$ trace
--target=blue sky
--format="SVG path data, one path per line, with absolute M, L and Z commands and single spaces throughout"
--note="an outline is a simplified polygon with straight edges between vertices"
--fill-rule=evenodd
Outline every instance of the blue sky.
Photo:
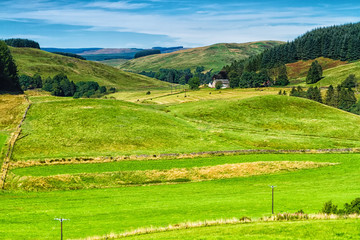
M 192 47 L 203 46 L 223 42 L 244 42 L 264 40 L 280 40 L 285 41 L 292 40 L 305 32 L 318 27 L 342 24 L 352 22 L 360 22 L 360 1 L 356 0 L 343 2 L 330 0 L 274 1 L 257 0 L 239 1 L 212 0 L 208 1 L 202 0 L 172 0 L 168 1 L 162 0 L 98 0 L 92 1 L 78 0 L 74 1 L 66 0 L 0 0 L 0 39 L 15 38 L 28 38 L 38 41 L 42 47 L 56 47 L 69 48 L 90 47 L 125 48 L 129 47 L 148 48 L 156 46 L 179 46 Z

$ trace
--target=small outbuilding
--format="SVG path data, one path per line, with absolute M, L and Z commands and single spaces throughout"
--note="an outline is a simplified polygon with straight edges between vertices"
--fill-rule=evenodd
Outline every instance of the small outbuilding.
M 217 82 L 221 82 L 222 84 L 221 88 L 228 88 L 230 87 L 230 83 L 226 72 L 224 71 L 220 71 L 219 73 L 214 75 L 212 79 L 212 82 L 209 83 L 209 87 L 211 88 L 215 88 Z

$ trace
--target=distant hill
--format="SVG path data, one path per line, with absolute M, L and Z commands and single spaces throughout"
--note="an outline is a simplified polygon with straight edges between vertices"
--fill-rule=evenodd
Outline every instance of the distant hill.
M 33 75 L 39 73 L 43 78 L 52 77 L 59 73 L 63 73 L 67 75 L 69 79 L 75 82 L 82 81 L 95 81 L 102 85 L 110 87 L 115 87 L 119 90 L 129 90 L 167 87 L 167 83 L 141 75 L 125 72 L 120 70 L 103 64 L 59 55 L 36 49 L 24 48 L 12 48 L 11 46 L 10 50 L 17 65 L 18 66 L 19 74 Z
M 204 66 L 206 70 L 212 69 L 218 72 L 225 65 L 230 63 L 235 60 L 242 59 L 252 56 L 272 47 L 282 44 L 284 42 L 274 41 L 261 41 L 263 42 L 237 43 L 224 43 L 203 47 L 190 49 L 164 54 L 148 56 L 143 58 L 130 60 L 119 66 L 120 69 L 136 72 L 147 71 L 157 71 L 161 68 L 183 69 L 188 68 L 194 69 L 198 66 Z
M 144 50 L 148 50 L 150 49 L 134 48 L 42 48 L 42 50 L 49 52 L 56 52 L 71 53 L 80 55 L 86 59 L 92 61 L 104 61 L 116 59 L 133 59 L 136 53 Z M 181 45 L 176 47 L 155 47 L 151 49 L 156 50 L 160 50 L 161 53 L 168 53 L 184 49 Z
M 79 54 L 88 51 L 94 51 L 102 49 L 100 48 L 41 48 L 41 50 L 49 52 L 61 52 L 70 53 Z

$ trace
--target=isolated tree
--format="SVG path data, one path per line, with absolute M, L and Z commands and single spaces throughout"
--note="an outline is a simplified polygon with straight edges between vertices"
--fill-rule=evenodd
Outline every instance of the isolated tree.
M 289 84 L 289 80 L 288 79 L 286 67 L 285 65 L 281 65 L 279 68 L 279 74 L 275 82 L 275 85 L 284 86 L 285 86 Z
M 195 90 L 199 89 L 200 81 L 198 77 L 194 77 L 190 79 L 189 79 L 188 83 L 190 87 L 190 89 Z
M 4 41 L 0 41 L 0 91 L 6 91 L 21 92 L 22 94 L 22 90 L 20 86 L 19 79 L 17 73 L 17 67 L 14 61 L 13 60 L 12 56 L 8 47 Z
M 320 64 L 319 64 L 317 60 L 315 60 L 311 65 L 311 66 L 308 72 L 306 79 L 306 83 L 309 84 L 315 83 L 319 81 L 322 77 L 322 68 Z
M 223 84 L 222 81 L 217 81 L 215 85 L 215 87 L 217 90 L 221 89 Z

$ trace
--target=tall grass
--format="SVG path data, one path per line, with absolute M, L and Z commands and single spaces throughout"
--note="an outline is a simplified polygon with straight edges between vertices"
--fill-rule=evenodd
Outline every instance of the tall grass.
M 17 176 L 14 174 L 9 174 L 6 180 L 5 189 L 10 190 L 40 191 L 63 190 L 68 190 L 94 188 L 104 188 L 122 186 L 151 184 L 168 183 L 178 183 L 200 181 L 241 177 L 247 177 L 268 174 L 297 171 L 303 169 L 308 169 L 334 165 L 334 163 L 324 163 L 288 161 L 274 162 L 265 161 L 267 162 L 256 162 L 248 163 L 228 164 L 212 166 L 187 168 L 174 168 L 166 170 L 125 171 L 98 173 L 83 173 L 71 175 L 40 176 Z

